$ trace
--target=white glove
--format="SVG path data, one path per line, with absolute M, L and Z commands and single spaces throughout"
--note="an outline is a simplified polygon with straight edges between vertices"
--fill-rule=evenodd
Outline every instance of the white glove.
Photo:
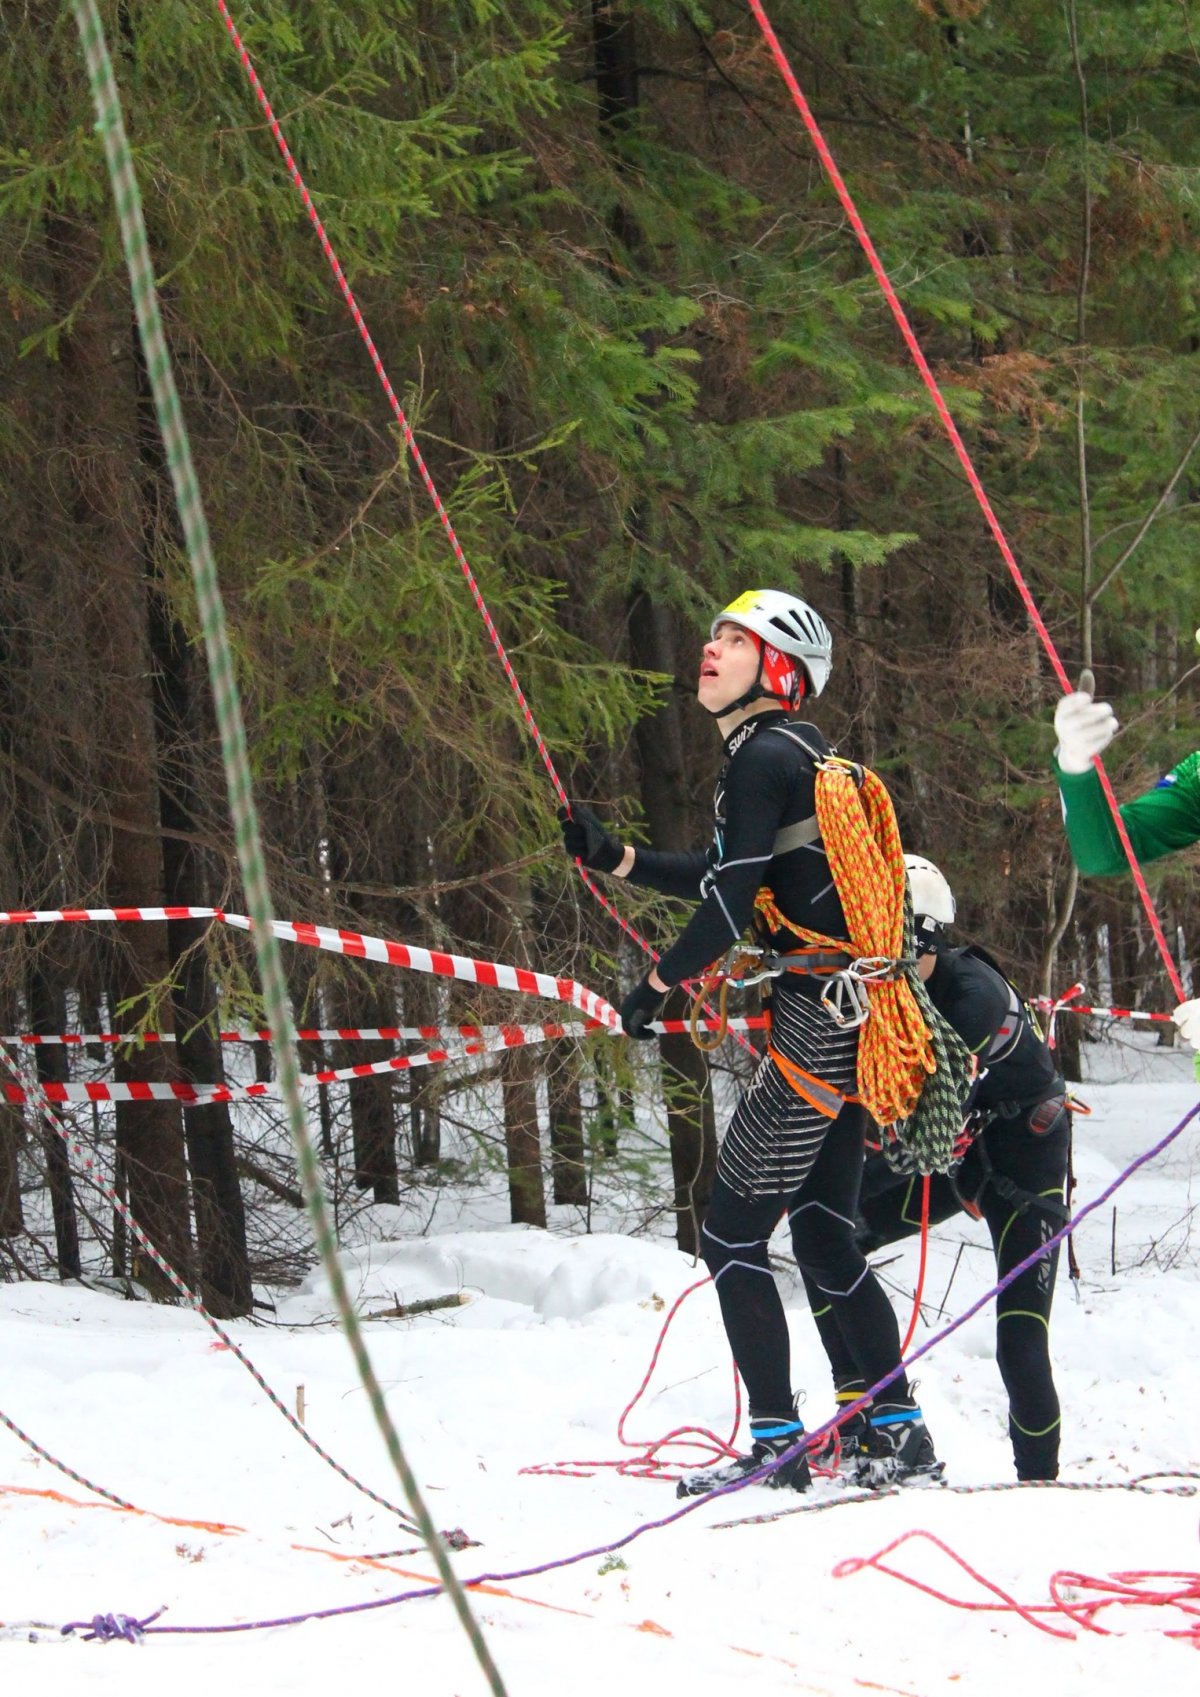
M 1200 998 L 1182 1002 L 1174 1011 L 1173 1019 L 1183 1040 L 1196 1049 L 1200 1049 Z
M 1058 740 L 1056 755 L 1060 769 L 1067 774 L 1082 774 L 1090 769 L 1093 756 L 1101 754 L 1111 741 L 1119 727 L 1111 703 L 1093 701 L 1094 681 L 1090 672 L 1086 670 L 1082 677 L 1080 690 L 1063 696 L 1055 710 L 1054 725 Z

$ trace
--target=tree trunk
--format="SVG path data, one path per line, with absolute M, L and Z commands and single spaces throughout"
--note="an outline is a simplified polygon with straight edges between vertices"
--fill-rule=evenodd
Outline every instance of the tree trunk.
M 78 1228 L 68 1149 L 40 1112 L 39 1121 L 54 1228 L 58 1270 L 60 1278 L 80 1278 L 82 1271 Z M 59 1035 L 66 1031 L 66 997 L 50 981 L 40 962 L 31 973 L 29 988 L 29 1008 L 32 1031 L 40 1034 Z M 66 1082 L 69 1074 L 69 1051 L 65 1045 L 38 1046 L 35 1052 L 37 1078 L 41 1083 Z
M 439 1068 L 424 1068 L 409 1073 L 410 1092 L 408 1100 L 412 1167 L 417 1168 L 433 1166 L 441 1159 L 441 1081 Z M 417 1027 L 437 1025 L 438 1015 L 438 992 L 436 980 L 429 975 L 413 973 L 404 982 L 403 999 L 405 1024 Z
M 328 1024 L 325 1018 L 326 1004 L 321 992 L 321 975 L 324 958 L 321 952 L 302 947 L 285 949 L 284 966 L 291 1004 L 299 1027 L 313 1026 L 320 1028 Z M 318 1094 L 321 1157 L 332 1159 L 335 1154 L 331 1092 L 326 1086 Z M 310 1075 L 330 1068 L 331 1062 L 328 1048 L 324 1041 L 302 1041 L 298 1046 L 300 1070 Z M 273 1077 L 273 1052 L 269 1043 L 256 1044 L 256 1076 Z
M 205 1306 L 219 1318 L 251 1313 L 251 1285 L 244 1202 L 239 1181 L 233 1124 L 229 1104 L 214 1103 L 184 1108 L 184 1127 L 195 1217 L 200 1287 Z M 173 1000 L 177 1039 L 176 1054 L 182 1076 L 191 1081 L 224 1082 L 224 1060 L 217 1027 L 216 1000 L 202 945 L 193 934 L 203 929 L 200 921 L 171 921 L 168 927 L 169 944 L 177 975 Z M 199 905 L 193 885 L 186 905 Z M 168 895 L 170 903 L 182 899 Z M 193 932 L 191 945 L 184 939 Z
M 86 299 L 62 348 L 62 441 L 72 472 L 73 515 L 78 556 L 97 565 L 80 584 L 76 616 L 85 617 L 92 649 L 98 723 L 102 727 L 105 788 L 114 818 L 105 895 L 111 907 L 163 904 L 164 886 L 146 596 L 141 560 L 136 476 L 130 475 L 137 458 L 136 381 L 131 348 L 129 307 L 123 288 L 91 290 L 102 262 L 96 238 L 80 225 L 56 220 L 50 247 L 59 254 L 59 289 L 64 315 Z M 191 1246 L 181 1115 L 177 1103 L 140 1101 L 116 1104 L 117 1142 L 125 1160 L 132 1214 L 158 1250 L 177 1271 L 188 1276 Z M 138 1015 L 148 991 L 166 987 L 171 973 L 164 927 L 157 923 L 123 924 L 111 950 L 109 980 L 113 1010 L 129 1003 Z M 122 1052 L 115 1067 L 119 1082 L 161 1081 L 168 1077 L 163 1045 Z M 144 1257 L 140 1274 L 156 1293 L 167 1294 L 168 1284 Z
M 684 1034 L 660 1039 L 677 1216 L 677 1240 L 681 1249 L 693 1254 L 698 1246 L 698 1221 L 711 1196 L 711 1173 L 715 1166 L 715 1132 L 705 1059 Z M 641 768 L 641 794 L 654 845 L 668 850 L 688 846 L 688 764 L 683 757 L 683 729 L 678 703 L 674 700 L 657 713 L 639 721 L 635 733 Z M 637 114 L 640 99 L 635 21 L 629 11 L 595 0 L 592 9 L 594 55 L 601 140 L 621 170 L 622 133 Z M 631 662 L 636 667 L 675 673 L 676 665 L 671 617 L 643 585 L 636 585 L 626 608 Z M 609 218 L 614 237 L 636 250 L 641 234 L 620 204 Z M 639 528 L 636 514 L 629 514 L 629 526 L 635 536 Z
M 386 819 L 376 819 L 363 804 L 364 795 L 383 793 L 384 751 L 379 747 L 368 749 L 347 748 L 325 771 L 329 817 L 329 866 L 335 884 L 354 880 L 381 883 L 391 880 L 393 856 Z M 371 1190 L 374 1202 L 397 1204 L 399 1199 L 394 1078 L 383 1075 L 356 1080 L 348 1086 L 355 1183 L 358 1190 Z M 339 980 L 333 997 L 341 1010 L 337 1023 L 341 1029 L 392 1026 L 397 1022 L 394 971 L 377 962 Z M 367 933 L 389 932 L 388 907 L 352 890 L 345 898 L 354 915 L 354 928 Z M 394 1050 L 375 1041 L 351 1039 L 340 1045 L 344 1065 L 364 1065 L 384 1058 Z
M 395 1074 L 356 1079 L 348 1085 L 354 1167 L 354 1185 L 361 1191 L 371 1189 L 374 1202 L 398 1205 L 399 1199 L 395 1102 Z M 342 1008 L 341 1027 L 386 1027 L 396 1024 L 396 1002 L 389 968 L 376 964 L 370 969 L 376 977 L 369 983 L 357 975 L 350 983 L 338 985 L 338 999 Z M 340 1046 L 344 1065 L 361 1065 L 379 1061 L 394 1052 L 394 1044 L 368 1040 L 348 1040 Z M 375 929 L 369 912 L 359 910 L 362 929 Z
M 530 1047 L 520 1047 L 503 1052 L 500 1061 L 504 1114 L 504 1127 L 509 1177 L 511 1217 L 513 1223 L 545 1227 L 547 1222 L 536 1094 L 536 1058 Z
M 20 1179 L 20 1153 L 25 1141 L 26 1123 L 22 1105 L 0 1099 L 0 1238 L 11 1238 L 20 1235 L 24 1229 Z M 16 1030 L 16 996 L 4 992 L 0 997 L 0 1019 L 6 1033 Z M 0 1086 L 12 1082 L 6 1068 L 0 1075 Z
M 560 1205 L 586 1206 L 589 1198 L 587 1166 L 580 1093 L 579 1069 L 580 1059 L 577 1048 L 573 1046 L 564 1050 L 551 1065 L 548 1081 L 548 1095 L 553 1201 Z
M 153 554 L 159 494 L 165 494 L 164 467 L 139 351 L 133 350 L 142 391 L 140 420 L 144 482 L 144 561 L 150 650 L 154 665 L 154 721 L 161 820 L 170 832 L 195 831 L 200 810 L 194 751 L 204 718 L 187 638 L 166 603 Z M 228 1103 L 184 1107 L 183 1119 L 195 1221 L 200 1289 L 206 1307 L 221 1319 L 250 1313 L 252 1300 L 244 1204 L 237 1169 L 232 1116 Z M 177 1040 L 173 1057 L 180 1076 L 191 1083 L 224 1083 L 225 1074 L 216 991 L 204 946 L 208 921 L 175 918 L 167 923 L 167 948 L 172 978 L 172 1010 Z M 181 837 L 165 835 L 162 844 L 164 899 L 171 906 L 205 906 L 208 886 L 201 850 Z
M 19 1104 L 4 1102 L 0 1104 L 0 1238 L 15 1238 L 25 1230 L 21 1198 L 19 1158 L 25 1135 L 25 1123 Z

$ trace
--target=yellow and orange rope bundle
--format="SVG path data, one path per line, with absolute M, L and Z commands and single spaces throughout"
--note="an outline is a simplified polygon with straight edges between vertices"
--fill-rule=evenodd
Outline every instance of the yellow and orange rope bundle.
M 851 767 L 830 761 L 819 766 L 816 782 L 816 818 L 845 915 L 852 952 L 857 956 L 897 959 L 903 956 L 905 867 L 893 805 L 883 782 L 872 772 L 863 768 L 861 790 Z M 858 1050 L 858 1095 L 875 1121 L 883 1127 L 911 1117 L 927 1078 L 937 1070 L 933 1037 L 906 977 L 870 982 L 870 1017 L 864 1027 Z M 785 929 L 803 940 L 832 949 L 842 948 L 845 942 L 797 925 L 781 912 L 769 888 L 761 889 L 755 906 L 772 930 Z

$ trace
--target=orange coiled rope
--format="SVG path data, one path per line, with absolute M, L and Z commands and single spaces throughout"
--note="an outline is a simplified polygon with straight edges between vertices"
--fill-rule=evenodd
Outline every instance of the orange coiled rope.
M 883 782 L 872 772 L 863 768 L 861 790 L 851 766 L 823 761 L 816 774 L 816 818 L 845 915 L 852 951 L 858 956 L 897 960 L 903 957 L 905 868 L 894 808 Z M 911 1117 L 927 1078 L 937 1069 L 932 1035 L 906 976 L 869 982 L 870 1017 L 863 1028 L 857 1061 L 858 1095 L 880 1127 Z M 780 911 L 771 891 L 764 887 L 756 899 L 756 907 L 772 930 L 785 929 L 804 940 L 835 950 L 845 943 L 795 924 Z

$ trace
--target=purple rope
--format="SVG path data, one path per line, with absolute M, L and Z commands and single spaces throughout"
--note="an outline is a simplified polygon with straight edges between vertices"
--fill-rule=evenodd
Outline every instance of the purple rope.
M 939 1344 L 959 1329 L 993 1299 L 1062 1242 L 1080 1223 L 1104 1204 L 1136 1171 L 1163 1152 L 1200 1113 L 1199 1101 L 1169 1133 L 1125 1168 L 1103 1192 L 1066 1223 L 1044 1243 L 1016 1265 L 970 1307 L 863 1393 L 861 1397 L 813 1432 L 787 1452 L 731 1487 L 723 1487 L 709 1496 L 723 1494 L 752 1480 L 758 1480 L 775 1470 L 802 1450 L 809 1448 L 855 1413 L 866 1408 L 878 1393 Z
M 141 1621 L 135 1617 L 119 1613 L 97 1614 L 88 1622 L 71 1622 L 61 1628 L 61 1636 L 67 1636 L 83 1628 L 83 1642 L 96 1641 L 107 1642 L 120 1639 L 130 1643 L 140 1643 L 151 1623 L 159 1618 L 165 1609 L 165 1605 Z
M 1165 1150 L 1200 1113 L 1199 1101 L 1168 1134 L 1124 1169 L 1108 1187 L 1041 1246 L 1024 1259 L 971 1306 L 865 1392 L 862 1398 L 765 1466 L 691 1501 L 666 1516 L 644 1523 L 616 1540 L 570 1555 L 520 1569 L 478 1575 L 461 1581 L 466 1588 L 530 1578 L 621 1550 L 645 1534 L 667 1528 L 708 1503 L 762 1481 L 770 1473 L 835 1428 L 852 1413 L 862 1407 L 910 1366 L 963 1326 L 990 1301 L 1060 1243 L 1081 1222 L 1103 1205 L 1134 1173 Z M 264 1620 L 209 1626 L 151 1626 L 144 1623 L 137 1629 L 146 1635 L 208 1635 L 236 1633 L 301 1624 L 306 1622 L 371 1611 L 443 1594 L 441 1585 L 431 1585 L 370 1601 Z M 124 1620 L 129 1617 L 96 1617 L 96 1621 L 112 1619 Z

